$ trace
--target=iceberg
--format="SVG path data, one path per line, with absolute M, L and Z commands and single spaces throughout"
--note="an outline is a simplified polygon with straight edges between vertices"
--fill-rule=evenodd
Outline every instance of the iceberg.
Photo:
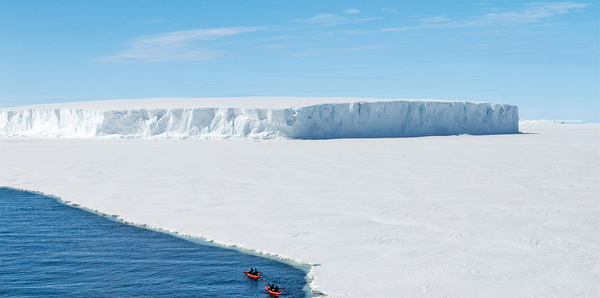
M 0 110 L 0 136 L 24 136 L 54 138 L 191 138 L 210 139 L 214 138 L 269 139 L 278 138 L 309 139 L 407 137 L 471 134 L 476 135 L 518 133 L 518 108 L 514 105 L 460 101 L 410 100 L 348 101 L 328 103 L 326 98 L 323 103 L 295 105 L 285 108 L 252 104 L 247 107 L 211 107 L 205 102 L 197 107 L 172 104 L 167 108 L 147 108 L 141 103 L 141 107 L 114 110 L 108 100 L 103 107 L 71 108 L 56 106 L 28 107 Z

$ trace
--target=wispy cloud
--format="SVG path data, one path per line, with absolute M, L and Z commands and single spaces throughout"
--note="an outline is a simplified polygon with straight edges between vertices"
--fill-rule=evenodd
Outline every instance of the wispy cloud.
M 543 19 L 551 17 L 556 15 L 568 13 L 574 10 L 581 9 L 590 5 L 570 2 L 563 2 L 561 3 L 542 3 L 526 4 L 526 10 L 519 12 L 513 12 L 491 13 L 466 19 L 464 20 L 446 23 L 453 27 L 476 27 L 494 25 L 502 25 L 518 23 L 532 23 L 541 21 Z
M 305 23 L 309 24 L 332 25 L 337 25 L 345 23 L 347 23 L 350 19 L 347 17 L 337 14 L 325 13 L 327 14 L 320 14 L 308 19 L 298 19 L 293 21 L 296 22 Z
M 351 14 L 351 15 L 355 14 L 359 14 L 360 12 L 359 10 L 355 9 L 347 9 L 349 10 L 344 10 L 343 13 L 347 14 Z
M 449 19 L 445 16 L 435 16 L 437 17 L 432 17 L 420 19 L 419 21 L 425 23 L 430 23 L 428 24 L 435 23 L 443 23 L 451 21 L 450 19 Z
M 360 11 L 356 9 L 347 9 L 341 13 L 326 13 L 317 15 L 311 18 L 305 19 L 301 19 L 291 20 L 295 22 L 316 25 L 327 26 L 340 25 L 370 21 L 385 19 L 381 17 L 363 18 L 359 18 Z
M 292 48 L 295 46 L 284 44 L 271 44 L 269 45 L 262 45 L 256 46 L 253 48 L 260 49 L 285 49 Z
M 224 28 L 202 29 L 170 32 L 139 38 L 131 42 L 128 48 L 116 54 L 98 59 L 97 62 L 126 63 L 161 62 L 174 61 L 194 61 L 198 62 L 215 60 L 218 54 L 224 51 L 208 49 L 207 44 L 208 42 L 222 37 L 261 30 L 265 28 L 259 27 L 231 27 L 229 28 Z
M 294 54 L 294 56 L 311 56 L 325 54 L 329 53 L 344 52 L 352 52 L 370 50 L 376 50 L 387 49 L 391 47 L 385 46 L 363 46 L 361 47 L 338 48 L 316 49 L 315 49 L 299 52 Z
M 556 3 L 536 3 L 524 4 L 525 8 L 520 11 L 514 11 L 487 13 L 481 15 L 468 17 L 458 20 L 451 20 L 444 16 L 440 16 L 418 20 L 423 24 L 419 25 L 395 28 L 387 28 L 380 30 L 385 32 L 394 31 L 405 31 L 426 28 L 455 28 L 472 27 L 495 26 L 522 23 L 536 23 L 553 16 L 567 13 L 588 7 L 591 4 L 586 4 L 571 2 L 560 2 Z
M 170 32 L 137 38 L 128 43 L 122 51 L 114 54 L 96 59 L 97 62 L 114 63 L 136 63 L 182 61 L 189 61 L 200 62 L 216 60 L 235 44 L 243 44 L 252 48 L 272 49 L 307 48 L 306 43 L 299 43 L 294 34 L 288 32 L 317 29 L 321 32 L 333 34 L 341 32 L 348 34 L 365 34 L 387 32 L 397 32 L 430 28 L 467 28 L 491 26 L 500 26 L 541 22 L 558 15 L 570 13 L 586 8 L 591 4 L 571 2 L 558 2 L 554 3 L 537 3 L 523 4 L 520 8 L 500 10 L 487 7 L 480 9 L 478 14 L 458 16 L 454 15 L 429 16 L 426 18 L 414 19 L 404 26 L 396 27 L 363 26 L 363 30 L 354 25 L 364 22 L 385 19 L 381 17 L 363 17 L 361 12 L 356 9 L 348 9 L 335 13 L 329 13 L 319 14 L 310 18 L 293 20 L 285 25 L 267 28 L 261 27 L 238 27 L 203 29 Z M 350 48 L 309 49 L 302 52 L 290 53 L 295 56 L 304 56 L 326 54 L 333 52 L 372 50 L 383 48 L 376 46 Z M 215 40 L 261 30 L 265 32 L 260 36 L 249 39 L 240 38 L 217 42 Z M 326 30 L 326 26 L 340 25 L 344 30 L 334 32 Z M 164 20 L 158 19 L 149 21 L 145 23 L 161 22 Z M 287 35 L 274 36 L 270 34 L 280 34 L 285 31 Z M 395 9 L 386 9 L 390 13 L 398 11 Z M 285 38 L 289 42 L 282 42 Z

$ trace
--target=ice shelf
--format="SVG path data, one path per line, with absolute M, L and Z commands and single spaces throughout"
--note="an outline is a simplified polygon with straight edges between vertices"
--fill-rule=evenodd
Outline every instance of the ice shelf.
M 0 111 L 0 136 L 23 136 L 57 138 L 94 138 L 98 137 L 119 138 L 239 138 L 262 139 L 282 138 L 303 139 L 367 138 L 390 137 L 411 137 L 441 135 L 474 134 L 472 135 L 518 133 L 518 108 L 514 105 L 457 101 L 388 100 L 384 101 L 364 101 L 325 103 L 288 107 L 208 107 L 204 106 L 179 108 L 175 107 L 157 108 L 153 104 L 149 108 L 111 109 L 109 100 L 102 108 L 66 108 L 60 105 L 52 106 L 6 109 Z

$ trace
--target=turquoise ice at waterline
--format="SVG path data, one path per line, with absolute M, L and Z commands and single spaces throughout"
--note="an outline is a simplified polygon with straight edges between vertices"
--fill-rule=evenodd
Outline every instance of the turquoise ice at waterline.
M 133 226 L 80 209 L 67 206 L 53 198 L 34 193 L 5 188 L 0 189 L 0 297 L 129 297 L 134 296 L 157 297 L 267 297 L 264 280 L 253 281 L 242 273 L 251 267 L 260 268 L 268 282 L 274 282 L 285 288 L 283 297 L 310 297 L 304 290 L 306 283 L 306 271 L 283 262 L 212 245 L 202 245 L 169 234 Z

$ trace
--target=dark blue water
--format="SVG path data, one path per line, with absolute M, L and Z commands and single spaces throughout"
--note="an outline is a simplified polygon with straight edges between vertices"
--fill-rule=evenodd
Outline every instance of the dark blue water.
M 132 226 L 76 208 L 67 206 L 50 197 L 6 188 L 0 188 L 0 297 L 129 297 L 133 296 L 194 297 L 269 297 L 264 288 L 266 282 L 249 280 L 242 272 L 254 267 L 264 272 L 267 280 L 274 282 L 285 288 L 281 297 L 305 297 L 306 272 L 286 263 L 217 246 L 199 244 L 168 234 Z

